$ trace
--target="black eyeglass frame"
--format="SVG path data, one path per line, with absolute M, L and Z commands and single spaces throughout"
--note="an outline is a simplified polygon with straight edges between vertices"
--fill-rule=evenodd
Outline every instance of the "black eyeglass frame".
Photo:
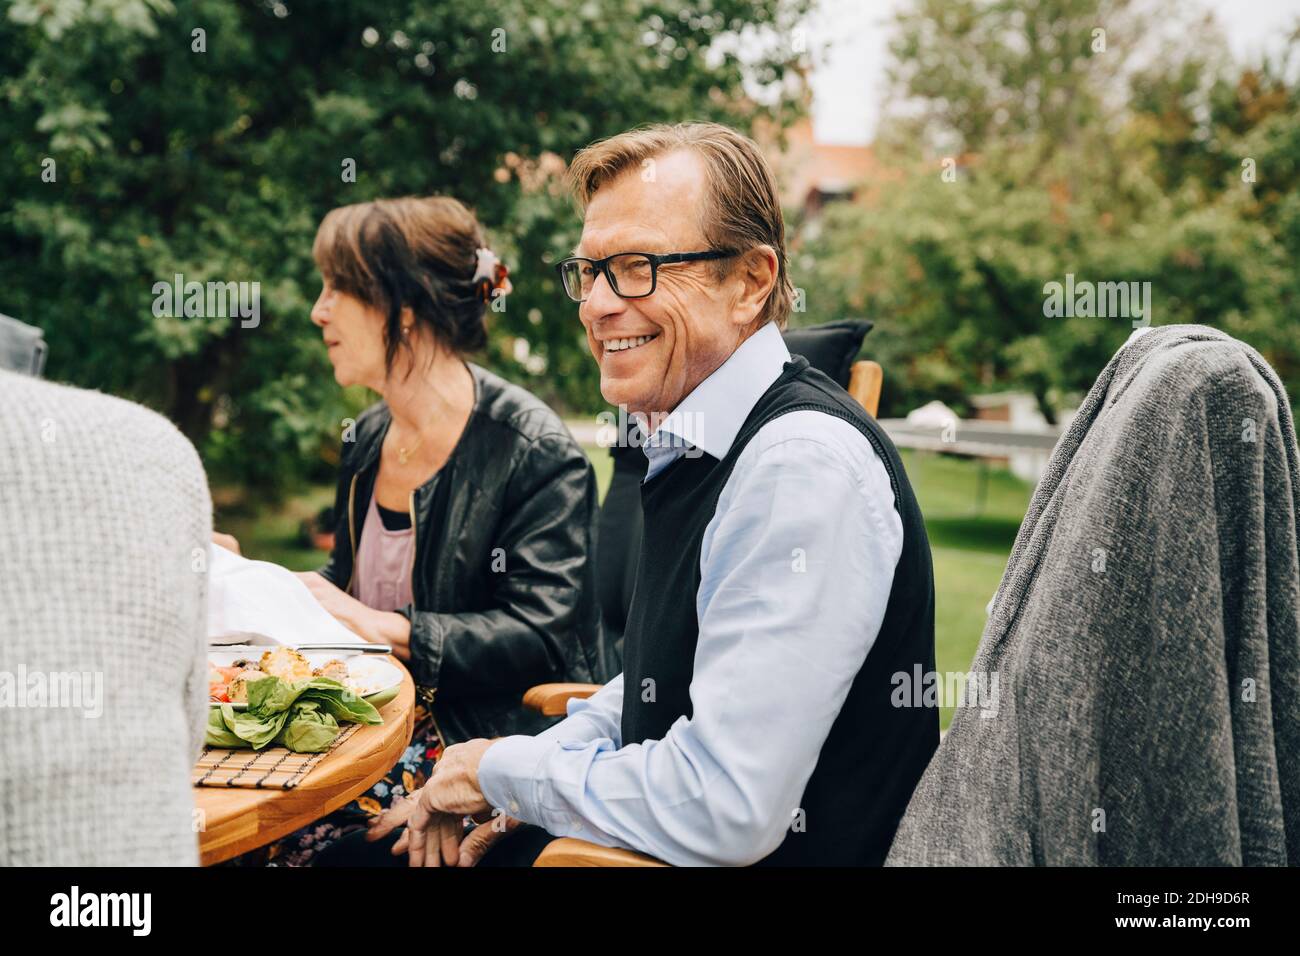
M 586 298 L 575 298 L 568 290 L 564 278 L 564 266 L 574 262 L 584 262 L 590 264 L 594 272 L 593 283 L 603 274 L 614 293 L 623 299 L 636 299 L 648 297 L 656 292 L 659 266 L 699 261 L 709 261 L 732 257 L 739 253 L 735 250 L 716 249 L 698 252 L 662 254 L 634 251 L 619 252 L 599 260 L 574 256 L 566 258 L 554 265 L 562 288 L 571 300 L 581 303 Z M 619 291 L 616 281 L 609 269 L 609 263 L 620 256 L 642 256 L 651 263 L 651 280 L 649 292 L 636 295 L 625 295 Z

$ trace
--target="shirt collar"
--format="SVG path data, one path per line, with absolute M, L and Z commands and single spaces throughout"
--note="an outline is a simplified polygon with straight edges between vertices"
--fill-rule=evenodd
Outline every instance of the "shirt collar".
M 643 447 L 653 466 L 659 449 L 671 448 L 681 454 L 686 446 L 697 448 L 717 459 L 725 457 L 745 420 L 759 399 L 779 376 L 791 357 L 777 326 L 770 321 L 745 340 L 727 360 L 684 398 L 647 438 Z

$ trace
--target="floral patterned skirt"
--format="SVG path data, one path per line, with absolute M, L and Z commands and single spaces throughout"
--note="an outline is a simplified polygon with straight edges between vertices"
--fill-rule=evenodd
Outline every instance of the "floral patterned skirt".
M 442 744 L 431 712 L 420 693 L 416 695 L 413 738 L 396 765 L 364 794 L 324 817 L 268 845 L 246 853 L 231 862 L 238 866 L 280 866 L 291 867 L 310 866 L 315 856 L 345 835 L 367 827 L 370 820 L 389 807 L 393 801 L 417 790 L 427 781 L 442 750 Z

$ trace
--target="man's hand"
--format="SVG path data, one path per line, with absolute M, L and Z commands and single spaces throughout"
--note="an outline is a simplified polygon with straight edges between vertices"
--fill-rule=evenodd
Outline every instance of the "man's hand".
M 483 756 L 495 741 L 481 738 L 448 747 L 438 760 L 431 778 L 421 791 L 426 794 L 431 808 L 464 816 L 482 814 L 491 810 L 479 787 L 478 769 Z
M 369 607 L 336 586 L 316 572 L 298 572 L 297 576 L 306 585 L 321 606 L 346 627 L 369 642 L 392 645 L 395 656 L 406 663 L 410 661 L 410 622 L 403 616 L 394 612 L 382 612 Z
M 393 849 L 394 854 L 408 853 L 410 867 L 461 865 L 461 844 L 465 815 L 485 815 L 491 811 L 478 786 L 478 767 L 483 755 L 493 742 L 484 738 L 449 747 L 436 764 L 432 777 L 425 786 L 372 821 L 367 839 L 377 841 L 405 822 L 408 829 Z M 473 865 L 491 845 L 510 829 L 494 821 L 482 825 L 469 835 L 474 842 L 465 848 L 470 861 L 462 865 Z M 494 824 L 502 829 L 500 833 L 491 832 Z

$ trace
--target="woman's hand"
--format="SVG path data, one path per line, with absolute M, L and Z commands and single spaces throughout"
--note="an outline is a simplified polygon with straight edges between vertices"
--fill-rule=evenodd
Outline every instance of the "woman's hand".
M 515 818 L 493 811 L 495 815 L 488 821 L 480 823 L 466 836 L 459 846 L 457 867 L 471 867 L 479 863 L 489 850 L 504 838 L 522 826 L 523 822 Z
M 300 572 L 296 575 L 303 581 L 320 604 L 341 623 L 366 640 L 375 643 L 386 644 L 392 647 L 395 655 L 404 662 L 410 662 L 410 622 L 403 616 L 394 612 L 381 612 L 369 607 L 337 587 L 316 572 Z
M 212 535 L 212 542 L 238 555 L 242 554 L 237 540 L 231 535 L 214 531 Z
M 420 792 L 418 791 L 391 806 L 371 822 L 366 839 L 372 841 L 385 837 L 399 826 L 408 825 L 390 852 L 395 856 L 408 855 L 408 864 L 412 867 L 458 866 L 460 861 L 459 848 L 464 835 L 465 819 L 463 815 L 440 812 L 431 812 L 421 806 Z
M 455 826 L 462 835 L 452 857 L 452 845 L 457 837 L 455 832 L 450 832 L 445 844 L 441 837 L 442 827 L 440 822 L 438 829 L 439 838 L 431 846 L 426 840 L 423 866 L 438 866 L 443 864 L 460 868 L 468 868 L 477 865 L 496 844 L 522 826 L 523 822 L 494 810 L 492 815 L 467 833 L 463 831 L 465 818 L 447 814 L 443 815 L 450 831 Z M 410 830 L 405 830 L 391 849 L 393 856 L 410 855 Z M 377 839 L 391 831 L 392 827 L 384 827 L 382 831 L 377 827 L 367 834 L 367 840 Z M 411 866 L 420 865 L 412 862 Z

